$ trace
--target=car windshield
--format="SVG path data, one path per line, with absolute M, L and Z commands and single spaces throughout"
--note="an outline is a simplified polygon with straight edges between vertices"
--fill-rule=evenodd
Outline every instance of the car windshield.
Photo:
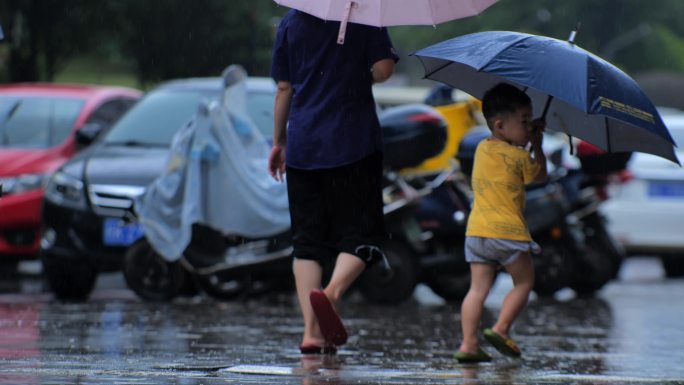
M 0 95 L 0 147 L 25 148 L 48 148 L 63 142 L 69 135 L 85 103 L 83 100 L 66 98 Z
M 176 132 L 190 121 L 196 112 L 199 102 L 203 100 L 217 100 L 220 96 L 220 92 L 188 90 L 161 89 L 157 91 L 153 91 L 127 113 L 106 135 L 103 140 L 105 145 L 169 147 Z M 248 92 L 248 109 L 258 128 L 266 137 L 270 139 L 273 123 L 273 113 L 274 97 L 272 93 L 264 92 Z
M 104 144 L 115 145 L 135 145 L 168 147 L 171 143 L 174 134 L 182 127 L 189 122 L 197 110 L 198 104 L 202 99 L 213 100 L 217 99 L 219 95 L 218 91 L 214 93 L 185 90 L 180 91 L 167 89 L 153 91 L 121 118 L 121 120 L 112 127 L 103 140 Z
M 273 113 L 274 109 L 274 93 L 261 91 L 259 92 L 250 93 L 248 97 L 248 101 L 247 105 L 249 113 L 260 132 L 264 135 L 265 138 L 269 140 L 272 138 L 274 117 Z

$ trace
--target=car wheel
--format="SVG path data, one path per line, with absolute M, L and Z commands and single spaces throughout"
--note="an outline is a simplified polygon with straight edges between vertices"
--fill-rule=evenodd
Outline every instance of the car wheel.
M 96 282 L 98 271 L 95 261 L 88 257 L 70 258 L 66 258 L 48 255 L 41 257 L 43 268 L 43 273 L 52 291 L 58 299 L 69 301 L 86 301 L 92 292 Z
M 141 238 L 129 248 L 124 257 L 123 275 L 130 289 L 143 299 L 150 301 L 169 301 L 179 295 L 181 291 L 185 286 L 185 282 L 188 274 L 179 262 L 169 262 L 165 260 L 156 252 L 145 238 Z
M 418 265 L 412 253 L 408 252 L 408 246 L 402 244 L 397 242 L 389 242 L 383 246 L 383 251 L 387 260 L 387 266 L 384 261 L 380 261 L 366 270 L 360 278 L 359 285 L 359 289 L 364 298 L 374 303 L 387 304 L 397 304 L 402 302 L 412 295 L 416 287 L 418 280 Z
M 666 276 L 670 278 L 680 277 L 684 276 L 684 255 L 662 255 L 661 258 L 665 272 Z

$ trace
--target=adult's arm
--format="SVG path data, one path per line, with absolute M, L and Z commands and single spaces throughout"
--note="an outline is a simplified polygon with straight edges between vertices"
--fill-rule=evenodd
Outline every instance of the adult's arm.
M 274 121 L 273 144 L 268 161 L 268 167 L 269 173 L 276 181 L 284 181 L 284 175 L 286 171 L 286 158 L 287 124 L 293 91 L 290 83 L 285 81 L 279 81 L 277 84 L 274 112 Z
M 293 90 L 290 82 L 284 81 L 279 81 L 277 84 L 277 88 L 275 100 L 274 119 L 273 144 L 285 147 L 286 144 L 286 127 L 290 110 L 290 105 L 292 98 Z
M 374 63 L 371 69 L 372 74 L 373 78 L 373 83 L 382 83 L 390 78 L 394 71 L 395 64 L 395 60 L 391 58 L 387 58 L 378 61 Z

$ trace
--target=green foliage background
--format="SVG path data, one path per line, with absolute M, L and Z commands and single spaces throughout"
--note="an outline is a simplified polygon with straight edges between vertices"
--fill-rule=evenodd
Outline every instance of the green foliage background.
M 5 40 L 0 42 L 0 81 L 51 81 L 69 71 L 73 80 L 112 82 L 124 82 L 125 73 L 140 87 L 146 87 L 161 80 L 177 77 L 218 75 L 229 63 L 241 63 L 253 75 L 267 76 L 274 33 L 278 21 L 287 10 L 269 0 L 4 0 L 0 4 L 0 22 L 5 33 Z M 422 76 L 419 61 L 407 55 L 430 44 L 468 33 L 487 30 L 510 30 L 541 34 L 563 39 L 580 23 L 576 44 L 609 60 L 631 74 L 659 70 L 684 74 L 684 0 L 571 0 L 501 0 L 481 15 L 436 26 L 391 27 L 389 32 L 402 57 L 398 71 L 404 72 L 409 80 L 416 83 Z

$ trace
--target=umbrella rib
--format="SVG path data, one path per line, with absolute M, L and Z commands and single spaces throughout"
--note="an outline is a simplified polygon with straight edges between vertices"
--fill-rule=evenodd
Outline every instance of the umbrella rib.
M 554 97 L 551 95 L 550 94 L 547 98 L 544 109 L 542 114 L 542 118 L 545 119 L 551 103 Z
M 442 65 L 436 69 L 424 75 L 424 79 L 427 79 L 435 73 L 440 71 L 448 66 L 453 63 L 452 61 L 448 61 L 448 62 Z M 420 56 L 418 56 L 422 63 L 423 60 Z

